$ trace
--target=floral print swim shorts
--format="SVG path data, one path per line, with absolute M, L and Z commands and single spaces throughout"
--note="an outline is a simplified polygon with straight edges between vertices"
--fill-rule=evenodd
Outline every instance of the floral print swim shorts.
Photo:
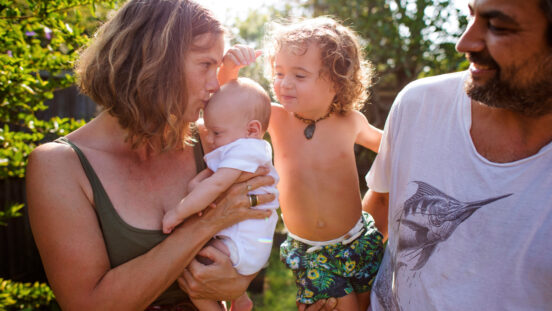
M 289 236 L 280 246 L 280 259 L 286 266 L 292 270 L 296 278 L 296 283 L 298 290 L 296 300 L 301 303 L 312 304 L 318 300 L 333 297 L 340 298 L 353 292 L 360 293 L 370 290 L 374 279 L 377 273 L 383 254 L 382 235 L 375 229 L 373 218 L 367 213 L 363 212 L 363 232 L 358 238 L 347 244 L 343 242 L 319 247 L 315 251 L 307 252 L 312 246 L 296 240 Z

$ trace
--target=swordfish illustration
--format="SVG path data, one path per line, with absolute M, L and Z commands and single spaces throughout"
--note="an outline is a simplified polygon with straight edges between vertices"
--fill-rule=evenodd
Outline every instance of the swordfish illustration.
M 401 233 L 398 246 L 398 251 L 405 251 L 412 258 L 418 257 L 418 261 L 412 270 L 418 270 L 423 267 L 428 260 L 438 244 L 448 239 L 459 225 L 473 214 L 478 209 L 488 204 L 512 195 L 512 193 L 478 201 L 468 202 L 462 202 L 448 195 L 428 184 L 420 181 L 414 181 L 418 186 L 417 191 L 404 203 L 403 212 L 400 221 L 401 226 L 404 225 L 413 233 L 404 235 Z

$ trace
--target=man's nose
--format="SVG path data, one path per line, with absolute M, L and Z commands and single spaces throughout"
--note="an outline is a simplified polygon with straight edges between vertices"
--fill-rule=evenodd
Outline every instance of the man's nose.
M 467 53 L 480 52 L 484 50 L 486 45 L 485 41 L 483 25 L 481 23 L 475 16 L 469 23 L 467 28 L 462 35 L 456 45 L 456 50 L 461 53 Z

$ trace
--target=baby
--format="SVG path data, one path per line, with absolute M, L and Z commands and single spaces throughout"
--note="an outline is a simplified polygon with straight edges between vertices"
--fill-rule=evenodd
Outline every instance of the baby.
M 168 211 L 163 217 L 163 232 L 169 233 L 188 216 L 200 212 L 236 181 L 242 172 L 255 172 L 260 165 L 271 169 L 269 174 L 277 182 L 272 187 L 262 187 L 250 192 L 249 196 L 252 207 L 276 210 L 279 206 L 278 199 L 268 203 L 257 206 L 255 194 L 266 193 L 274 193 L 278 198 L 278 192 L 275 187 L 279 178 L 272 164 L 272 150 L 270 144 L 262 138 L 267 129 L 270 117 L 270 98 L 261 86 L 250 79 L 241 78 L 227 83 L 210 99 L 204 111 L 204 123 L 207 130 L 206 144 L 215 149 L 204 156 L 208 169 L 202 172 L 191 181 L 188 195 L 173 209 Z M 271 250 L 273 235 L 278 217 L 275 210 L 270 217 L 264 220 L 247 220 L 225 229 L 217 234 L 212 244 L 228 255 L 238 272 L 243 275 L 251 275 L 260 270 L 268 260 Z M 192 300 L 199 310 L 222 310 L 216 301 Z M 232 303 L 234 311 L 236 306 L 252 304 L 245 293 Z
M 306 20 L 277 28 L 269 35 L 268 70 L 279 105 L 273 103 L 269 131 L 274 148 L 275 165 L 281 177 L 279 186 L 282 217 L 289 232 L 287 239 L 281 246 L 280 258 L 294 273 L 298 289 L 297 303 L 311 304 L 318 300 L 336 297 L 338 310 L 367 310 L 369 303 L 369 291 L 380 264 L 383 252 L 382 235 L 376 230 L 371 215 L 362 212 L 360 192 L 353 145 L 358 144 L 377 152 L 380 143 L 382 132 L 369 124 L 363 114 L 358 111 L 365 101 L 369 84 L 370 66 L 364 59 L 356 35 L 348 28 L 329 18 L 324 17 Z M 228 52 L 231 57 L 225 58 L 219 77 L 233 78 L 239 68 L 251 60 L 251 55 L 255 55 L 250 47 L 236 46 Z

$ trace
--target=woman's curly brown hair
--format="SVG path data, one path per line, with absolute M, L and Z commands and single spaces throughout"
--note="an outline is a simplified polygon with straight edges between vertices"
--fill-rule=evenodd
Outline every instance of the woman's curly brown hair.
M 319 75 L 326 75 L 334 85 L 336 94 L 332 104 L 332 110 L 342 114 L 353 109 L 360 110 L 368 97 L 368 89 L 372 80 L 372 65 L 365 59 L 357 37 L 354 31 L 329 17 L 319 17 L 296 22 L 283 24 L 273 23 L 268 33 L 265 44 L 267 51 L 267 75 L 272 80 L 274 76 L 274 57 L 283 48 L 289 48 L 300 55 L 304 54 L 310 44 L 315 44 L 320 47 L 323 71 Z
M 194 1 L 188 0 L 130 0 L 117 13 L 98 30 L 90 46 L 83 50 L 76 65 L 79 89 L 119 120 L 121 126 L 128 131 L 128 139 L 134 147 L 144 144 L 156 150 L 168 150 L 174 148 L 182 148 L 190 134 L 188 122 L 181 117 L 185 114 L 187 95 L 184 64 L 187 52 L 193 49 L 207 48 L 194 46 L 193 39 L 202 34 L 223 34 L 225 30 L 219 21 L 206 9 Z

